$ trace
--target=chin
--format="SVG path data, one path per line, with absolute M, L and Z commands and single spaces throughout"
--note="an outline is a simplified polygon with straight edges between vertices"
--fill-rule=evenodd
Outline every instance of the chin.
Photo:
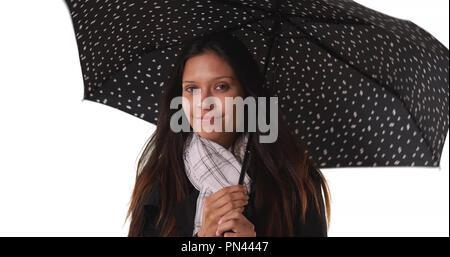
M 198 135 L 199 135 L 203 138 L 209 139 L 215 141 L 214 139 L 217 139 L 223 136 L 228 133 L 225 132 L 225 126 L 226 118 L 225 120 L 223 116 L 222 119 L 222 126 L 221 130 L 223 131 L 216 131 L 215 128 L 216 125 L 203 123 L 200 132 L 200 128 L 198 128 Z M 194 128 L 194 124 L 191 123 L 191 127 Z
M 198 132 L 198 135 L 202 137 L 203 138 L 204 138 L 215 141 L 215 139 L 219 138 L 222 134 L 222 132 L 214 132 L 216 131 L 209 132 L 201 131 L 203 132 Z

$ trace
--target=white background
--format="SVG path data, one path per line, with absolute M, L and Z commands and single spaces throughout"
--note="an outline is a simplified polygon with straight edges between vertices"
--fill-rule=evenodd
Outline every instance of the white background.
M 125 223 L 125 216 L 134 183 L 138 157 L 145 142 L 154 131 L 155 126 L 116 109 L 90 101 L 82 101 L 83 83 L 75 36 L 68 9 L 62 0 L 1 0 L 0 6 L 0 236 L 127 236 L 129 222 Z M 328 236 L 449 236 L 449 148 L 448 133 L 440 168 L 392 168 L 354 168 L 322 169 L 330 185 L 332 196 L 332 221 Z M 449 42 L 449 0 L 357 0 L 362 4 L 395 17 L 411 20 L 431 33 L 448 48 Z

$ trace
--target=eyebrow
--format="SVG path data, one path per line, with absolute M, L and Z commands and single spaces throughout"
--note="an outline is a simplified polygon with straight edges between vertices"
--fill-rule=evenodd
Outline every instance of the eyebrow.
M 224 76 L 220 76 L 213 79 L 211 80 L 217 80 L 223 78 L 229 78 L 233 80 L 234 80 L 234 77 L 230 76 L 226 76 L 226 75 Z M 184 81 L 181 83 L 197 83 L 194 81 Z

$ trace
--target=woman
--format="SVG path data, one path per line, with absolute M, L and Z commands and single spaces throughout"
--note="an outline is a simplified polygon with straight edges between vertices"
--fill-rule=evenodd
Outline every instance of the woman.
M 201 116 L 194 116 L 194 109 L 198 107 L 193 101 L 194 93 L 200 91 L 202 100 L 210 95 L 218 98 L 222 104 L 225 97 L 269 97 L 263 86 L 263 77 L 256 62 L 243 43 L 227 33 L 215 33 L 186 43 L 170 78 L 163 87 L 160 114 L 156 130 L 147 143 L 138 163 L 138 171 L 127 218 L 132 217 L 128 236 L 310 236 L 327 236 L 327 222 L 329 218 L 329 196 L 326 181 L 315 163 L 309 158 L 300 142 L 294 137 L 281 111 L 278 120 L 278 137 L 274 143 L 260 143 L 259 136 L 263 133 L 258 129 L 249 140 L 247 118 L 249 112 L 244 113 L 245 132 L 207 132 L 203 131 L 175 132 L 170 127 L 171 116 L 182 109 L 170 109 L 170 101 L 176 97 L 181 96 L 188 100 L 188 104 L 183 103 L 182 110 L 192 129 L 197 129 L 198 124 L 207 126 L 214 121 L 209 119 L 197 120 L 212 110 L 203 106 L 199 106 Z M 241 150 L 249 141 L 251 146 L 251 156 L 248 161 L 249 166 L 245 180 L 245 187 L 231 183 L 218 189 L 207 191 L 202 183 L 195 179 L 196 168 L 192 168 L 186 160 L 190 158 L 203 158 L 202 153 L 186 154 L 194 143 L 200 145 L 207 143 L 213 149 L 218 149 L 227 154 L 231 153 L 236 163 L 240 164 L 243 156 Z M 220 115 L 213 118 L 228 122 L 231 116 L 235 122 L 236 115 L 232 115 L 224 106 Z M 211 170 L 205 168 L 205 172 L 214 177 Z M 231 110 L 236 114 L 236 108 Z

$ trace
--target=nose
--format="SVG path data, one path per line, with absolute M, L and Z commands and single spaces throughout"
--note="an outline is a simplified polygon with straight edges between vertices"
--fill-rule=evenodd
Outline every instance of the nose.
M 217 105 L 221 105 L 221 100 L 213 95 L 209 90 L 202 90 L 198 89 L 196 93 L 194 93 L 194 100 L 193 107 L 194 105 L 193 115 L 198 118 L 203 117 L 207 113 L 211 113 L 208 115 L 217 116 L 217 113 L 222 109 L 220 108 L 216 108 Z
M 194 94 L 194 104 L 195 108 L 208 110 L 212 108 L 212 103 L 210 104 L 209 105 L 207 101 L 204 100 L 211 95 L 209 91 L 210 90 L 206 90 L 198 89 Z

